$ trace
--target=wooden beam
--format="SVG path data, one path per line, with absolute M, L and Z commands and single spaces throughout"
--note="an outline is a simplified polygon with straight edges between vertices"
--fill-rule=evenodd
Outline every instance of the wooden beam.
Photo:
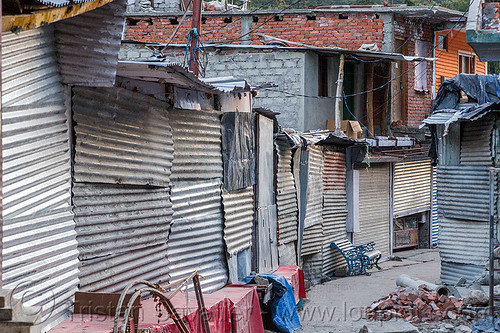
M 29 14 L 11 15 L 2 16 L 2 32 L 20 32 L 20 31 L 32 29 L 47 25 L 58 21 L 76 16 L 95 9 L 113 1 L 114 0 L 95 0 L 87 2 L 60 7 L 47 9 L 33 12 Z
M 342 119 L 343 109 L 344 98 L 338 98 L 343 95 L 344 65 L 345 59 L 345 55 L 341 53 L 340 57 L 338 74 L 337 83 L 336 95 L 335 104 L 335 132 L 339 132 L 341 128 L 341 123 Z
M 371 62 L 370 64 L 367 64 L 368 68 L 367 73 L 367 77 L 366 88 L 367 94 L 366 103 L 367 125 L 368 129 L 372 134 L 374 131 L 374 126 L 373 103 L 373 96 L 374 74 L 374 66 Z

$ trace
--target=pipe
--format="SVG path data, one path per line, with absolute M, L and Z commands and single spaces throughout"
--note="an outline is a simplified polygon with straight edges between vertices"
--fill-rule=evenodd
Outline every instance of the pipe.
M 424 285 L 428 288 L 432 290 L 436 290 L 436 292 L 440 295 L 450 296 L 452 294 L 452 290 L 448 287 L 443 285 L 437 285 L 423 280 L 417 279 L 413 279 L 405 273 L 397 277 L 396 285 L 402 287 L 409 287 L 417 290 L 419 286 Z

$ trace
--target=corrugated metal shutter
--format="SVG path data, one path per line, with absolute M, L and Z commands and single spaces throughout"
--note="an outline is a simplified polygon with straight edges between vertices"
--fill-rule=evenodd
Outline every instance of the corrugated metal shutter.
M 488 167 L 484 166 L 438 166 L 437 171 L 438 182 L 437 180 L 438 209 L 439 215 L 451 218 L 462 219 L 476 221 L 489 221 L 489 180 Z
M 336 269 L 345 266 L 345 261 L 338 252 L 330 248 L 330 243 L 334 241 L 340 241 L 346 239 L 347 235 L 346 230 L 347 204 L 346 194 L 345 171 L 346 167 L 345 154 L 326 150 L 324 155 L 325 157 L 324 163 L 323 180 L 324 191 L 323 210 L 323 268 L 322 273 L 326 275 L 331 274 Z
M 54 42 L 54 36 L 52 24 L 41 28 L 24 31 L 17 34 L 11 33 L 2 33 L 2 106 L 20 105 L 40 102 L 57 101 L 64 101 L 64 89 L 61 83 L 61 79 L 56 59 L 56 50 Z
M 320 146 L 311 146 L 307 148 L 309 152 L 307 200 L 307 204 L 304 225 L 304 232 L 301 255 L 304 256 L 320 252 L 322 248 L 323 223 L 322 214 L 323 209 L 322 205 L 323 201 L 323 169 L 324 161 L 323 148 Z
M 168 246 L 167 255 L 169 259 L 171 280 L 176 281 L 186 277 L 196 270 L 207 279 L 201 279 L 202 291 L 209 292 L 214 291 L 224 286 L 228 279 L 228 271 L 226 265 L 225 252 L 223 236 L 223 217 L 221 199 L 221 180 L 210 180 L 194 182 L 177 182 L 172 185 L 172 200 L 174 212 L 170 235 L 167 242 Z
M 483 265 L 462 264 L 456 263 L 451 262 L 441 261 L 441 274 L 440 278 L 443 283 L 454 285 L 462 278 L 466 278 L 467 283 L 471 283 L 485 271 L 485 266 Z
M 439 221 L 438 217 L 437 196 L 437 174 L 436 167 L 432 167 L 432 195 L 431 218 L 431 242 L 432 246 L 437 246 L 439 241 Z
M 440 253 L 442 260 L 456 263 L 480 265 L 486 263 L 488 256 L 489 238 L 488 233 L 489 227 L 487 222 L 474 222 L 456 219 L 448 218 L 440 216 Z
M 410 215 L 412 210 L 423 209 L 430 208 L 431 192 L 431 166 L 429 160 L 422 160 L 420 161 L 406 161 L 395 163 L 394 170 L 394 213 L 395 217 Z
M 277 187 L 277 199 L 278 237 L 279 244 L 286 244 L 297 240 L 298 214 L 297 191 L 296 193 L 295 183 L 292 172 L 292 151 L 289 145 L 285 142 L 281 140 L 276 141 L 276 145 L 278 156 Z
M 220 112 L 211 110 L 210 112 L 205 110 L 199 111 L 175 109 L 169 112 L 169 119 L 172 127 L 174 138 L 174 159 L 172 167 L 172 180 L 180 180 L 184 181 L 214 179 L 222 179 L 223 169 L 221 139 Z
M 224 238 L 228 254 L 235 254 L 243 250 L 251 247 L 252 241 L 252 232 L 254 216 L 254 196 L 253 187 L 248 188 L 240 191 L 228 192 L 222 192 L 222 201 L 224 209 Z
M 116 69 L 121 42 L 121 36 L 123 32 L 126 1 L 122 0 L 115 0 L 103 6 L 72 18 L 55 23 L 55 34 L 58 53 L 57 56 L 63 83 L 84 86 L 102 86 L 111 87 L 115 83 Z
M 2 150 L 3 184 L 3 230 L 2 287 L 8 289 L 16 289 L 16 297 L 24 296 L 25 305 L 43 305 L 44 316 L 51 316 L 43 325 L 50 327 L 64 318 L 68 311 L 78 284 L 78 256 L 76 236 L 71 208 L 71 180 L 69 138 L 67 120 L 63 103 L 35 104 L 2 108 Z M 50 68 L 50 61 L 46 66 Z
M 83 184 L 75 183 L 73 187 L 73 198 L 76 227 L 81 264 L 83 271 L 87 270 L 89 274 L 81 278 L 81 290 L 88 291 L 114 292 L 122 290 L 126 283 L 132 282 L 131 278 L 151 275 L 151 271 L 155 271 L 154 276 L 157 280 L 151 282 L 168 281 L 168 263 L 166 257 L 165 245 L 168 235 L 173 212 L 168 189 L 150 189 L 108 184 Z M 142 260 L 127 260 L 126 267 L 118 267 L 116 257 L 125 255 L 123 254 L 157 260 L 146 263 Z M 99 269 L 95 262 L 100 262 Z
M 374 164 L 367 168 L 360 169 L 359 176 L 359 210 L 360 232 L 354 233 L 354 244 L 358 245 L 367 243 L 374 240 L 376 249 L 381 251 L 384 255 L 388 255 L 390 251 L 390 228 L 390 171 L 389 164 L 383 164 Z
M 492 166 L 493 162 L 491 138 L 492 134 L 494 121 L 491 116 L 487 115 L 477 121 L 462 123 L 461 143 L 460 154 L 460 165 L 487 165 Z
M 73 108 L 76 138 L 74 174 L 75 182 L 91 182 L 144 185 L 168 186 L 173 156 L 173 144 L 171 132 L 166 112 L 167 104 L 147 96 L 120 88 L 94 88 L 74 87 Z

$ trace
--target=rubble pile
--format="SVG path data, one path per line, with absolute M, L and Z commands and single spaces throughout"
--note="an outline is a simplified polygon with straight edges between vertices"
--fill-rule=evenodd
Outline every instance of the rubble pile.
M 463 304 L 463 300 L 450 296 L 440 295 L 434 290 L 429 289 L 426 285 L 420 285 L 418 289 L 408 288 L 399 288 L 388 296 L 373 303 L 368 310 L 368 318 L 378 320 L 385 321 L 394 318 L 403 318 L 413 323 L 440 321 L 444 319 L 455 319 L 460 315 Z

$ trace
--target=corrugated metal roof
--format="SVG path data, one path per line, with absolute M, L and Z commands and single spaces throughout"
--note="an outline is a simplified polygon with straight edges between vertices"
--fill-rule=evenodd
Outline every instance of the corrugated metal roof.
M 437 180 L 438 210 L 439 214 L 448 218 L 477 221 L 489 222 L 489 175 L 487 166 L 448 166 L 440 165 L 437 169 Z
M 242 91 L 250 91 L 250 87 L 248 83 L 245 79 L 238 79 L 231 76 L 227 76 L 225 77 L 205 78 L 201 78 L 201 81 L 205 82 L 215 87 L 220 90 L 225 92 Z
M 254 197 L 253 186 L 239 191 L 227 192 L 222 192 L 222 200 L 224 211 L 224 237 L 227 250 L 229 254 L 235 254 L 243 250 L 251 247 L 254 216 Z
M 20 105 L 33 103 L 55 101 L 64 101 L 64 89 L 61 83 L 61 79 L 56 59 L 56 51 L 52 24 L 44 27 L 21 32 L 17 34 L 11 33 L 2 33 L 2 51 L 1 55 L 2 67 L 2 106 Z
M 15 289 L 15 297 L 22 297 L 25 305 L 43 305 L 43 317 L 51 316 L 44 322 L 44 326 L 50 327 L 67 315 L 78 284 L 78 256 L 76 236 L 71 208 L 71 176 L 68 126 L 64 103 L 60 101 L 56 103 L 33 104 L 2 108 L 2 135 L 3 205 L 2 209 L 3 229 L 2 288 Z
M 366 169 L 364 168 L 359 170 L 359 210 L 360 232 L 354 233 L 354 244 L 357 245 L 365 244 L 371 241 L 375 241 L 375 248 L 380 251 L 385 255 L 389 254 L 390 246 L 390 222 L 390 175 L 389 164 L 384 163 L 371 165 L 371 167 Z
M 172 281 L 178 281 L 188 276 L 195 270 L 207 279 L 201 279 L 201 284 L 204 292 L 212 292 L 224 286 L 228 279 L 228 271 L 226 263 L 223 235 L 223 218 L 221 196 L 221 180 L 209 180 L 194 182 L 173 182 L 171 201 L 172 200 L 174 212 L 170 235 L 167 242 L 168 246 L 167 255 L 170 262 L 170 273 Z
M 489 224 L 486 222 L 474 222 L 447 217 L 439 216 L 440 230 L 440 241 L 439 245 L 441 258 L 445 261 L 457 263 L 478 265 L 485 264 L 488 258 L 489 238 Z
M 493 131 L 494 119 L 490 114 L 474 122 L 462 123 L 462 131 L 460 141 L 460 164 L 465 165 L 484 165 L 493 166 L 492 145 L 491 139 Z
M 56 7 L 60 7 L 67 6 L 71 4 L 76 4 L 80 3 L 89 2 L 93 0 L 35 0 L 35 1 L 47 6 Z
M 126 0 L 115 0 L 110 3 L 72 18 L 55 23 L 55 32 L 58 61 L 63 82 L 67 84 L 85 86 L 103 86 L 112 87 L 115 81 L 117 64 L 125 18 Z M 49 0 L 37 0 L 50 4 L 57 3 L 61 5 L 66 4 L 83 2 L 85 1 Z
M 80 268 L 80 291 L 104 292 L 117 293 L 121 292 L 130 282 L 138 280 L 145 280 L 157 283 L 167 283 L 169 280 L 169 263 L 167 259 L 167 245 L 164 244 L 143 248 L 139 251 L 129 251 L 98 258 L 82 261 Z
M 174 141 L 174 156 L 171 179 L 185 181 L 211 179 L 217 178 L 222 180 L 223 174 L 223 170 L 221 138 L 220 112 L 212 110 L 197 111 L 173 109 L 169 114 L 169 118 L 173 133 Z
M 167 104 L 147 96 L 120 88 L 96 88 L 74 87 L 73 107 L 76 139 L 75 150 L 74 179 L 78 182 L 94 182 L 124 184 L 168 186 L 173 157 L 173 142 L 166 112 Z
M 277 206 L 278 232 L 278 240 L 280 244 L 285 244 L 297 240 L 298 222 L 298 211 L 297 194 L 295 186 L 295 183 L 292 172 L 292 151 L 288 143 L 283 140 L 275 140 L 278 157 L 277 184 L 277 192 L 276 196 Z
M 441 274 L 440 278 L 443 283 L 454 285 L 462 278 L 466 278 L 467 283 L 471 283 L 485 271 L 485 265 L 462 264 L 444 261 L 441 261 Z
M 431 194 L 431 166 L 429 160 L 422 160 L 418 161 L 403 161 L 394 164 L 394 204 L 393 208 L 395 217 L 403 216 L 414 210 L 430 208 Z
M 131 251 L 139 251 L 150 246 L 165 244 L 169 231 L 173 212 L 168 189 L 142 188 L 111 184 L 73 183 L 73 199 L 79 254 L 79 259 L 86 260 Z

